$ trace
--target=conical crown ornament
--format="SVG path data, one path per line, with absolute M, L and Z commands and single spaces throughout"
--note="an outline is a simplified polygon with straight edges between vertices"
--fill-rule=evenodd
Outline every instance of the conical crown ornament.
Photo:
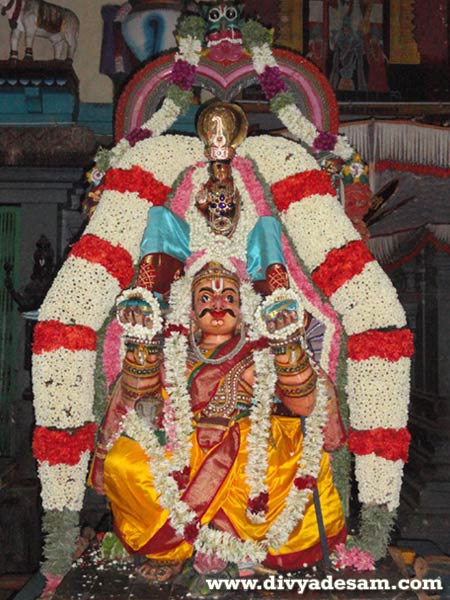
M 248 124 L 246 116 L 243 110 L 236 104 L 220 102 L 214 102 L 202 110 L 198 119 L 197 126 L 197 131 L 199 136 L 205 144 L 205 154 L 209 161 L 224 160 L 229 160 L 233 158 L 235 154 L 235 149 L 240 145 L 247 135 L 248 128 Z

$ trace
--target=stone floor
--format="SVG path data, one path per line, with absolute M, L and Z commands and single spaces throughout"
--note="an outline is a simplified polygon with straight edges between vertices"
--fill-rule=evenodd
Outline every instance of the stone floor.
M 178 600 L 195 597 L 175 580 L 174 584 L 155 587 L 151 587 L 135 574 L 135 566 L 130 563 L 104 563 L 100 560 L 98 552 L 88 551 L 69 572 L 58 589 L 53 600 L 163 600 Z M 402 600 L 417 599 L 416 594 L 398 596 L 398 591 L 325 591 L 307 591 L 300 595 L 297 588 L 292 591 L 281 590 L 280 575 L 275 573 L 269 573 L 254 578 L 260 589 L 253 591 L 240 590 L 215 592 L 207 597 L 222 600 L 230 598 L 252 600 L 266 599 L 290 600 L 301 596 L 306 600 L 390 600 L 395 597 Z M 286 575 L 289 579 L 333 578 L 356 579 L 367 582 L 374 579 L 388 579 L 391 584 L 395 584 L 402 576 L 392 559 L 385 559 L 374 572 L 361 573 L 349 572 L 333 572 L 319 569 Z

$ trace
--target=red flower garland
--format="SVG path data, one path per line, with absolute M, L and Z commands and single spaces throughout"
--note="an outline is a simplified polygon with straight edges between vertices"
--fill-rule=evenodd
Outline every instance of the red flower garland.
M 119 245 L 115 246 L 108 241 L 91 234 L 85 234 L 81 238 L 73 247 L 70 255 L 84 259 L 96 264 L 102 265 L 119 283 L 122 289 L 129 285 L 134 276 L 134 271 L 132 258 L 128 251 Z
M 317 484 L 317 479 L 311 475 L 307 475 L 303 477 L 298 477 L 294 480 L 294 484 L 296 488 L 300 490 L 305 489 L 309 489 L 312 491 L 316 490 Z
M 387 170 L 402 172 L 409 172 L 425 176 L 431 176 L 443 178 L 450 178 L 450 168 L 438 167 L 428 165 L 410 164 L 395 161 L 385 160 L 376 163 L 375 168 L 376 172 L 383 172 Z
M 349 450 L 357 455 L 365 455 L 373 453 L 378 456 L 393 461 L 401 460 L 406 463 L 408 457 L 408 451 L 411 435 L 406 428 L 398 429 L 391 429 L 378 428 L 371 430 L 362 430 L 358 431 L 350 429 L 348 437 L 348 446 Z
M 171 188 L 160 182 L 149 172 L 144 170 L 139 166 L 135 165 L 130 169 L 111 168 L 106 172 L 103 185 L 105 189 L 112 190 L 116 190 L 123 193 L 128 192 L 136 192 L 142 199 L 147 200 L 155 206 L 164 204 L 171 189 Z
M 329 176 L 325 171 L 315 169 L 295 174 L 271 185 L 271 190 L 275 204 L 279 211 L 284 211 L 293 203 L 301 200 L 306 197 L 316 194 L 322 195 L 329 194 L 335 196 L 336 192 Z
M 314 282 L 323 292 L 328 298 L 348 281 L 358 274 L 362 272 L 366 264 L 374 260 L 374 259 L 364 242 L 358 240 L 349 243 L 342 248 L 330 250 L 325 260 L 312 274 L 312 278 Z
M 96 351 L 97 336 L 94 330 L 86 326 L 78 325 L 68 325 L 55 320 L 43 321 L 37 323 L 34 331 L 33 352 L 35 354 L 54 351 L 63 348 L 73 351 L 83 350 Z
M 95 436 L 97 428 L 96 423 L 89 423 L 72 432 L 65 430 L 55 430 L 39 426 L 34 429 L 32 448 L 35 458 L 41 463 L 46 461 L 51 465 L 63 464 L 74 466 L 79 462 L 81 454 L 87 451 L 93 452 L 95 442 Z
M 248 500 L 248 508 L 251 514 L 256 514 L 262 512 L 267 513 L 268 509 L 268 505 L 269 495 L 267 492 L 262 492 L 257 496 Z
M 348 358 L 354 360 L 363 360 L 375 357 L 386 359 L 390 361 L 398 361 L 401 357 L 409 358 L 414 354 L 413 335 L 409 329 L 405 328 L 388 331 L 372 330 L 350 336 L 348 340 Z

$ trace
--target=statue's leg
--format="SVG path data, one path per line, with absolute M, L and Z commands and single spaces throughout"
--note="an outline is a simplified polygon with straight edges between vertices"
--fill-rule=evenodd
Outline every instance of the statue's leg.
M 60 34 L 57 34 L 57 36 L 51 38 L 51 42 L 53 47 L 54 57 L 55 60 L 63 60 L 65 52 L 65 48 L 66 44 L 65 40 L 60 37 Z
M 21 34 L 21 32 L 17 26 L 16 28 L 12 29 L 11 28 L 10 43 L 10 59 L 13 60 L 17 60 L 18 58 L 18 46 Z
M 74 22 L 68 20 L 65 30 L 65 37 L 67 45 L 67 53 L 66 60 L 73 61 L 74 55 L 77 47 L 78 35 L 78 25 Z
M 33 45 L 36 31 L 34 27 L 33 29 L 26 28 L 25 31 L 25 41 L 26 43 L 24 60 L 32 61 L 33 59 Z

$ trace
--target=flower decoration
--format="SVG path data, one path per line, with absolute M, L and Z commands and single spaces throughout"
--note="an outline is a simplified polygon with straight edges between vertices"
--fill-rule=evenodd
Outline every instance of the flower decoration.
M 81 507 L 94 427 L 92 410 L 96 336 L 122 288 L 129 285 L 150 206 L 165 204 L 180 172 L 188 169 L 172 199 L 173 210 L 186 218 L 191 228 L 192 261 L 210 258 L 204 248 L 214 248 L 224 259 L 228 268 L 244 264 L 247 237 L 259 216 L 279 213 L 283 226 L 283 245 L 292 279 L 301 283 L 306 276 L 297 263 L 300 254 L 306 271 L 341 318 L 348 337 L 348 395 L 351 431 L 350 444 L 356 456 L 356 471 L 362 503 L 397 507 L 408 438 L 406 429 L 411 339 L 398 298 L 386 275 L 364 248 L 357 233 L 345 215 L 332 184 L 311 155 L 298 142 L 265 136 L 245 140 L 231 168 L 242 199 L 241 219 L 233 239 L 219 244 L 189 202 L 207 178 L 201 142 L 185 136 L 161 136 L 188 105 L 201 50 L 200 22 L 194 18 L 179 25 L 179 46 L 167 95 L 160 110 L 107 154 L 99 152 L 97 165 L 105 172 L 102 198 L 80 241 L 74 246 L 41 308 L 34 349 L 33 368 L 37 429 L 34 445 L 38 459 L 44 509 L 58 516 L 58 528 L 72 527 L 73 516 Z M 308 421 L 303 450 L 304 454 L 284 508 L 261 542 L 240 540 L 227 533 L 200 526 L 196 513 L 180 498 L 189 474 L 192 427 L 192 415 L 183 370 L 179 368 L 187 356 L 186 315 L 179 309 L 166 332 L 166 367 L 170 396 L 164 400 L 163 427 L 168 441 L 164 446 L 153 431 L 145 429 L 134 411 L 124 415 L 122 429 L 139 443 L 148 456 L 162 508 L 170 510 L 170 522 L 178 535 L 187 535 L 198 552 L 237 562 L 250 556 L 255 560 L 264 560 L 268 547 L 278 548 L 285 543 L 309 503 L 320 466 L 328 394 L 319 376 L 317 405 Z M 243 27 L 243 37 L 272 108 L 293 135 L 317 152 L 331 152 L 347 162 L 344 182 L 363 182 L 368 170 L 343 137 L 320 132 L 299 112 L 271 52 L 271 32 L 251 21 Z M 267 445 L 270 428 L 269 402 L 275 382 L 268 349 L 263 342 L 255 344 L 256 387 L 248 439 L 249 465 L 245 475 L 249 488 L 248 511 L 257 522 L 265 522 Z M 47 536 L 45 573 L 57 572 L 53 529 Z M 173 291 L 180 301 L 186 288 L 178 281 Z M 254 312 L 254 298 L 249 297 L 248 320 Z M 336 347 L 326 351 L 336 361 Z M 353 552 L 353 563 L 364 564 Z M 50 449 L 53 440 L 61 451 Z
M 338 569 L 351 569 L 357 571 L 371 571 L 375 570 L 374 561 L 374 557 L 368 552 L 360 549 L 356 546 L 348 548 L 342 543 L 337 545 L 332 557 L 334 567 Z
M 334 134 L 328 132 L 320 131 L 317 136 L 314 140 L 313 145 L 313 149 L 315 153 L 323 152 L 332 151 L 334 148 L 338 139 L 338 136 Z
M 268 66 L 265 66 L 264 70 L 259 76 L 259 80 L 262 88 L 267 99 L 270 100 L 279 94 L 288 90 L 287 84 L 282 77 L 280 69 L 276 66 L 272 67 Z
M 146 128 L 141 127 L 137 127 L 128 132 L 125 137 L 131 147 L 133 147 L 139 142 L 150 137 L 152 137 L 153 133 L 152 131 Z
M 196 67 L 185 60 L 179 58 L 175 63 L 171 72 L 170 78 L 170 82 L 183 90 L 190 90 L 193 84 L 195 79 Z

